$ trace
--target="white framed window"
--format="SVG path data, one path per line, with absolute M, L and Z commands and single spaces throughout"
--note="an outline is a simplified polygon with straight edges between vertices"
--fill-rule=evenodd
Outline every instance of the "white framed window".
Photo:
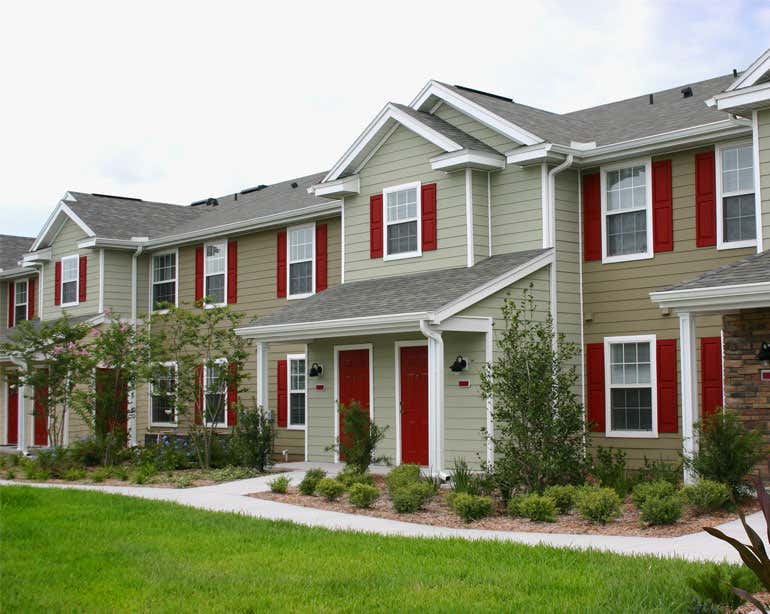
M 28 291 L 29 287 L 28 280 L 17 280 L 14 284 L 14 316 L 13 321 L 15 325 L 23 321 L 27 320 L 28 313 L 29 295 Z
M 605 360 L 606 412 L 607 436 L 622 437 L 658 437 L 657 410 L 656 346 L 656 335 L 640 335 L 636 336 L 608 337 L 604 339 Z
M 62 271 L 61 280 L 61 306 L 64 307 L 78 304 L 79 290 L 79 255 L 73 255 L 61 258 L 61 267 Z
M 204 246 L 204 296 L 208 304 L 216 306 L 222 306 L 226 304 L 227 288 L 227 277 L 226 273 L 227 269 L 227 241 L 212 243 L 206 243 Z
M 306 372 L 306 356 L 301 354 L 293 355 L 287 355 L 288 371 L 288 393 L 289 397 L 288 404 L 288 423 L 287 425 L 289 429 L 305 429 L 306 425 L 306 404 L 307 392 L 306 383 L 307 379 Z
M 227 427 L 227 363 L 226 359 L 217 359 L 213 365 L 204 367 L 204 382 L 203 380 L 204 391 L 203 410 L 205 425 L 210 426 Z
M 755 193 L 753 147 L 751 142 L 725 144 L 717 146 L 715 158 L 717 195 L 717 249 L 727 249 L 756 246 L 757 237 L 757 205 Z
M 173 362 L 162 363 L 160 369 L 153 375 L 153 379 L 150 385 L 150 426 L 161 426 L 176 425 L 177 421 L 175 406 L 176 402 L 176 379 L 177 365 Z
M 315 224 L 287 228 L 287 289 L 288 287 L 287 298 L 292 299 L 305 298 L 315 293 Z
M 421 182 L 408 183 L 383 189 L 384 224 L 383 231 L 384 259 L 389 260 L 421 256 Z
M 153 254 L 151 261 L 151 303 L 153 312 L 161 309 L 160 305 L 165 304 L 177 305 L 178 301 L 177 288 L 177 251 L 158 254 Z
M 608 263 L 653 258 L 652 192 L 651 159 L 639 160 L 601 167 L 602 241 L 603 250 L 602 263 Z

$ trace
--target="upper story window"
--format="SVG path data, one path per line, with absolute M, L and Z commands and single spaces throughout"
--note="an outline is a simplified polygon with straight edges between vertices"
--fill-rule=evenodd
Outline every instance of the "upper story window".
M 717 218 L 717 244 L 719 248 L 727 248 L 750 247 L 755 245 L 757 236 L 753 149 L 751 142 L 718 147 L 716 158 L 717 187 L 718 193 Z
M 649 160 L 605 167 L 601 168 L 602 200 L 602 209 L 603 263 L 649 258 L 653 257 L 652 246 L 651 164 Z
M 156 425 L 176 424 L 175 404 L 176 398 L 176 363 L 164 363 L 158 371 L 154 374 L 151 386 L 150 402 L 151 424 Z
M 608 436 L 644 437 L 657 436 L 657 410 L 655 349 L 656 345 L 654 336 L 605 338 L 606 384 Z
M 27 319 L 29 300 L 29 286 L 27 280 L 15 281 L 14 288 L 14 323 L 18 323 Z
M 392 259 L 412 257 L 421 255 L 421 226 L 419 222 L 421 213 L 421 187 L 420 182 L 383 189 L 383 193 L 385 213 L 384 220 L 384 242 L 385 248 L 384 259 Z
M 314 275 L 315 243 L 315 229 L 313 225 L 289 228 L 287 245 L 288 253 L 288 298 L 302 298 L 313 294 L 315 284 Z
M 177 285 L 177 263 L 176 253 L 170 253 L 160 254 L 152 256 L 152 306 L 153 310 L 161 309 L 164 304 L 176 305 L 177 301 L 176 293 Z
M 74 305 L 78 303 L 79 289 L 79 255 L 73 255 L 61 259 L 61 267 L 62 271 L 61 280 L 61 306 Z
M 287 358 L 289 370 L 289 399 L 288 428 L 305 428 L 306 420 L 306 361 L 304 355 L 288 355 Z
M 207 302 L 217 305 L 224 305 L 226 296 L 227 242 L 219 242 L 205 244 L 204 273 L 205 285 L 204 292 Z
M 204 413 L 204 418 L 206 425 L 210 426 L 214 425 L 223 427 L 227 426 L 227 373 L 226 375 L 227 364 L 224 359 L 220 359 L 213 365 L 205 367 L 204 372 L 204 401 L 203 405 Z

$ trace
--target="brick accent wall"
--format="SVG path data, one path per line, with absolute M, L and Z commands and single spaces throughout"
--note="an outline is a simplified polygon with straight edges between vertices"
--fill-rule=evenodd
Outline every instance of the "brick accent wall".
M 756 357 L 763 340 L 770 341 L 770 309 L 759 309 L 743 310 L 734 314 L 723 315 L 724 345 L 725 404 L 727 409 L 737 410 L 746 426 L 760 431 L 764 434 L 766 458 L 770 456 L 770 381 L 762 382 L 760 376 L 760 370 L 770 368 L 762 365 Z M 767 460 L 761 462 L 759 468 L 763 475 L 767 478 Z

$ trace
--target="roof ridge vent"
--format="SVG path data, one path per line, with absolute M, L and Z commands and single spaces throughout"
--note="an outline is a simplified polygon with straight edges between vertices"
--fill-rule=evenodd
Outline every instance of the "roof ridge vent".
M 290 184 L 293 189 L 297 188 L 298 187 L 298 183 L 295 181 Z
M 688 98 L 693 96 L 693 92 L 692 87 L 688 86 L 681 90 L 681 92 L 683 96 L 683 98 Z
M 93 193 L 90 195 L 97 197 L 115 199 L 143 202 L 141 198 L 113 195 L 98 193 Z
M 257 186 L 241 190 L 240 194 L 248 194 L 254 192 L 260 191 L 268 187 L 268 185 L 264 184 L 259 184 Z
M 512 103 L 514 102 L 512 98 L 507 97 L 500 95 L 491 93 L 461 85 L 455 85 L 456 88 L 466 91 L 479 94 L 498 99 L 508 102 Z

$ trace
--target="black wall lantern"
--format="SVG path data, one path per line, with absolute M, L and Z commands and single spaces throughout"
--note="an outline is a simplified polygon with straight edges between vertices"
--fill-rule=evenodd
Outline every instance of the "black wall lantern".
M 770 343 L 764 341 L 761 343 L 761 347 L 756 357 L 757 359 L 761 361 L 764 366 L 770 366 Z
M 458 355 L 452 365 L 450 367 L 451 372 L 461 372 L 467 368 L 467 362 L 462 356 Z
M 322 375 L 323 371 L 323 367 L 321 364 L 314 362 L 311 367 L 308 373 L 308 377 L 318 377 Z

